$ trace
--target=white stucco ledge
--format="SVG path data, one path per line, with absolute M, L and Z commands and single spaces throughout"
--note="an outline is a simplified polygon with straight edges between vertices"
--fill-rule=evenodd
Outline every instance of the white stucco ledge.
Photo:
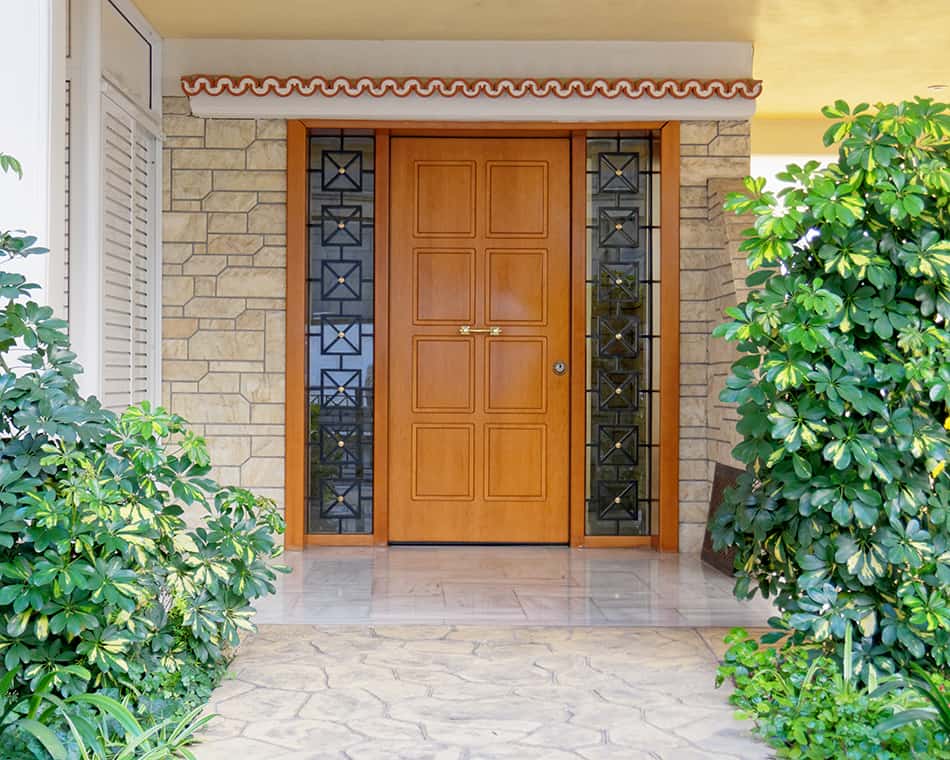
M 214 92 L 204 87 L 189 93 L 193 114 L 206 117 L 479 121 L 731 120 L 751 118 L 761 83 L 752 79 L 752 46 L 744 42 L 538 41 L 249 40 L 169 39 L 164 42 L 163 90 L 170 95 L 198 74 L 219 81 L 224 74 L 231 85 Z M 299 87 L 240 87 L 240 81 L 284 83 L 299 79 Z M 331 88 L 310 86 L 316 81 L 339 83 Z M 436 83 L 436 87 L 404 85 L 410 82 Z M 713 92 L 706 86 L 715 83 L 721 87 Z M 596 92 L 584 92 L 596 83 Z
M 198 74 L 181 77 L 182 91 L 190 97 L 192 114 L 204 117 L 302 118 L 413 120 L 574 121 L 697 119 L 743 119 L 752 116 L 755 98 L 761 93 L 762 82 L 749 79 L 728 80 L 676 79 L 484 78 L 398 77 L 266 77 Z

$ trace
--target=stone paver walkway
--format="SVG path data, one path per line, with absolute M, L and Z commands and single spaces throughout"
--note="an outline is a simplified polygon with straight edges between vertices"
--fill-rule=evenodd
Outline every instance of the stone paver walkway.
M 242 645 L 228 680 L 216 691 L 209 708 L 218 715 L 195 750 L 199 760 L 485 760 L 497 758 L 559 760 L 699 760 L 727 758 L 746 760 L 770 757 L 767 748 L 750 737 L 747 723 L 735 720 L 724 690 L 714 689 L 714 676 L 724 630 L 687 628 L 404 626 L 344 626 L 264 625 Z

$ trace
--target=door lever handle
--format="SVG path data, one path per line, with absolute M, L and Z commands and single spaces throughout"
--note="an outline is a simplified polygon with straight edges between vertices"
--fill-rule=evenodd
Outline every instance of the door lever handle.
M 469 325 L 463 325 L 458 328 L 459 335 L 487 334 L 493 336 L 497 336 L 502 334 L 502 328 L 497 326 L 486 328 L 474 328 Z

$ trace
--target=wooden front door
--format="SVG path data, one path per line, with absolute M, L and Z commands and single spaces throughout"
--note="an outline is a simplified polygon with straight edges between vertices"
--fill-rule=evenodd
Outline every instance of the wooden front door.
M 567 542 L 568 529 L 570 298 L 570 144 L 566 138 L 407 138 L 392 139 L 391 164 L 390 408 L 390 540 L 448 542 Z

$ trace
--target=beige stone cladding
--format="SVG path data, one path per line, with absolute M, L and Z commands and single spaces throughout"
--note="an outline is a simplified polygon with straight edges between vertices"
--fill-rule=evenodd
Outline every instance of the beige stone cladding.
M 710 336 L 712 329 L 724 320 L 723 311 L 745 297 L 746 258 L 738 249 L 743 231 L 752 221 L 723 211 L 722 205 L 728 192 L 743 190 L 742 180 L 750 171 L 750 124 L 746 121 L 684 122 L 681 127 L 681 330 L 680 551 L 700 551 L 709 503 L 711 483 L 716 462 L 736 465 L 730 451 L 737 442 L 735 408 L 718 400 L 735 353 L 731 345 Z
M 284 426 L 286 128 L 284 120 L 204 119 L 190 115 L 187 97 L 164 98 L 163 203 L 163 404 L 187 419 L 208 441 L 216 476 L 222 483 L 248 487 L 283 504 Z
M 165 98 L 163 340 L 163 403 L 190 420 L 207 438 L 215 463 L 215 474 L 222 482 L 243 485 L 281 501 L 283 496 L 285 245 L 285 123 L 279 120 L 203 119 L 190 115 L 186 98 Z M 745 121 L 683 122 L 681 129 L 681 337 L 680 548 L 686 553 L 700 550 L 714 463 L 731 461 L 730 451 L 735 442 L 735 412 L 717 399 L 733 355 L 729 346 L 708 337 L 724 310 L 743 295 L 745 262 L 737 247 L 747 221 L 722 214 L 723 194 L 736 188 L 749 170 L 749 123 Z

